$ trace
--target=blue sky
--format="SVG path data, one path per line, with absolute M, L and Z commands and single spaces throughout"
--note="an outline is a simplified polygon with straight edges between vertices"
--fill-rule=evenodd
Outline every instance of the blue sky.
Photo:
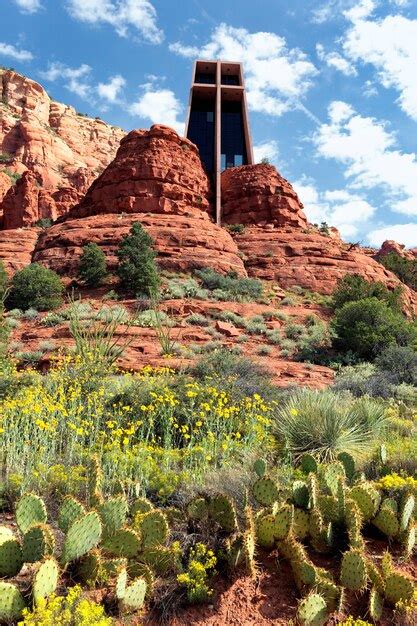
M 161 122 L 182 131 L 194 58 L 223 58 L 244 63 L 252 130 L 257 158 L 267 157 L 297 189 L 311 221 L 336 225 L 346 240 L 376 245 L 390 237 L 409 246 L 417 246 L 417 0 L 273 0 L 176 0 L 0 0 L 0 64 L 11 67 L 42 83 L 52 98 L 73 105 L 76 109 L 128 130 Z

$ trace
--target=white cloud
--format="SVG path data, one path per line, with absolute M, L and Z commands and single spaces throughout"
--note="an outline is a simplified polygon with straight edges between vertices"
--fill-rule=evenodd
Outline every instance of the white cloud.
M 91 96 L 91 86 L 88 81 L 88 78 L 92 69 L 89 65 L 83 64 L 77 68 L 71 68 L 59 62 L 49 63 L 48 70 L 39 73 L 42 78 L 51 82 L 54 82 L 59 79 L 62 79 L 66 81 L 65 87 L 70 91 L 83 99 L 89 100 Z
M 126 80 L 120 75 L 117 75 L 110 78 L 108 83 L 99 83 L 97 87 L 97 91 L 99 96 L 104 99 L 109 101 L 111 103 L 117 103 L 119 95 L 123 88 L 126 84 Z
M 136 29 L 146 41 L 153 44 L 157 44 L 161 43 L 164 37 L 163 31 L 157 27 L 157 14 L 155 9 L 149 0 L 67 0 L 68 9 L 71 16 L 81 21 L 93 24 L 106 23 L 112 25 L 119 36 L 124 37 L 128 36 L 130 28 Z
M 41 9 L 41 5 L 40 0 L 15 0 L 15 2 L 22 11 L 22 12 L 29 13 L 34 13 Z
M 407 223 L 405 224 L 395 224 L 376 229 L 368 233 L 367 238 L 371 246 L 380 247 L 385 240 L 393 240 L 408 247 L 412 247 L 417 246 L 417 223 Z
M 360 0 L 358 3 L 353 5 L 353 7 L 348 10 L 344 11 L 345 17 L 353 22 L 357 21 L 362 20 L 372 14 L 377 4 L 376 0 Z
M 163 124 L 174 128 L 180 135 L 184 135 L 184 122 L 179 117 L 182 112 L 182 106 L 180 102 L 176 97 L 173 91 L 166 89 L 159 89 L 151 83 L 142 86 L 142 93 L 137 101 L 129 106 L 128 110 L 131 115 L 138 116 L 144 119 L 149 120 L 153 123 Z
M 349 179 L 352 187 L 369 189 L 380 188 L 385 192 L 391 209 L 398 212 L 411 214 L 412 206 L 416 206 L 415 213 L 417 215 L 417 155 L 413 153 L 405 153 L 395 148 L 396 142 L 394 134 L 388 131 L 385 123 L 372 118 L 359 116 L 352 107 L 344 102 L 336 101 L 329 106 L 330 122 L 319 127 L 313 139 L 316 146 L 318 155 L 338 161 L 346 166 L 345 177 Z
M 322 44 L 316 44 L 316 51 L 319 59 L 324 62 L 330 67 L 332 67 L 347 76 L 356 76 L 357 72 L 354 66 L 345 58 L 337 52 L 325 52 L 324 48 Z
M 29 61 L 33 59 L 33 54 L 29 51 L 22 49 L 18 50 L 15 46 L 1 42 L 0 43 L 0 55 L 6 56 L 21 62 Z
M 201 47 L 186 46 L 178 42 L 170 45 L 171 51 L 188 58 L 200 57 L 206 59 L 224 58 L 241 61 L 244 67 L 248 100 L 249 105 L 252 110 L 278 116 L 291 109 L 302 108 L 300 100 L 307 92 L 311 86 L 313 77 L 318 73 L 314 65 L 302 51 L 296 48 L 288 49 L 285 38 L 270 32 L 261 32 L 251 33 L 243 28 L 235 28 L 223 23 L 213 30 L 210 41 Z
M 359 227 L 362 231 L 367 222 L 371 219 L 377 210 L 360 196 L 344 190 L 319 191 L 313 182 L 302 180 L 294 183 L 294 187 L 304 205 L 304 209 L 309 220 L 313 223 L 320 223 L 325 222 L 330 226 L 334 226 L 339 229 L 342 237 L 347 238 L 352 238 L 358 235 Z
M 344 53 L 353 61 L 368 64 L 372 64 L 376 70 L 379 82 L 386 88 L 394 88 L 399 94 L 398 104 L 412 119 L 417 120 L 417 19 L 409 19 L 401 15 L 389 15 L 382 19 L 367 19 L 370 15 L 369 11 L 358 11 L 353 9 L 344 13 L 353 23 L 347 32 L 343 44 Z
M 264 159 L 268 159 L 268 161 L 272 162 L 276 160 L 279 154 L 278 143 L 277 140 L 265 141 L 253 147 L 255 163 L 260 163 Z

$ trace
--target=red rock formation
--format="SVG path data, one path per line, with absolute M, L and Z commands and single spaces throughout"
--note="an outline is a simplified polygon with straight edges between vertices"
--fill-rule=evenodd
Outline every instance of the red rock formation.
M 210 267 L 225 272 L 233 269 L 241 275 L 246 274 L 235 243 L 228 232 L 214 224 L 208 214 L 210 191 L 209 181 L 204 171 L 195 146 L 187 140 L 180 138 L 172 129 L 161 126 L 154 126 L 148 131 L 133 131 L 123 140 L 114 160 L 93 184 L 80 204 L 76 206 L 55 225 L 41 235 L 34 258 L 63 274 L 72 275 L 76 273 L 82 248 L 87 242 L 94 242 L 101 246 L 107 256 L 110 269 L 114 269 L 116 262 L 115 250 L 134 221 L 140 221 L 154 239 L 160 266 L 173 271 L 187 271 L 201 267 Z
M 4 197 L 12 185 L 12 181 L 10 177 L 6 174 L 5 173 L 0 171 L 0 207 Z
M 273 165 L 257 164 L 228 169 L 223 172 L 221 177 L 222 199 L 222 220 L 226 223 L 257 224 L 258 225 L 273 224 L 277 226 L 290 226 L 296 228 L 306 228 L 307 220 L 302 210 L 303 206 L 289 182 L 281 176 Z
M 360 247 L 353 246 L 319 232 L 313 227 L 306 229 L 282 228 L 264 228 L 252 226 L 245 229 L 244 233 L 234 237 L 239 249 L 243 254 L 244 263 L 249 275 L 262 279 L 275 281 L 283 288 L 298 285 L 322 294 L 331 294 L 340 279 L 346 274 L 356 273 L 371 281 L 380 281 L 392 288 L 400 285 L 404 290 L 406 304 L 417 303 L 416 293 L 404 286 L 395 275 L 387 270 L 377 261 L 363 253 Z
M 0 258 L 3 262 L 7 271 L 11 274 L 31 263 L 32 257 L 38 237 L 39 229 L 34 228 L 30 229 L 19 229 L 3 231 L 0 230 Z
M 396 242 L 392 240 L 387 240 L 383 242 L 383 243 L 380 249 L 376 254 L 376 258 L 380 258 L 389 254 L 393 253 L 399 256 L 410 260 L 415 258 L 415 254 L 410 250 L 406 249 L 405 245 Z
M 26 171 L 13 187 L 10 188 L 3 200 L 2 206 L 3 210 L 3 229 L 7 230 L 12 229 L 20 228 L 24 226 L 30 226 L 34 224 L 40 219 L 39 210 L 39 205 L 40 183 L 36 176 L 31 171 Z M 44 217 L 55 219 L 57 215 L 51 215 L 52 208 L 44 201 L 44 208 L 47 213 Z
M 208 212 L 212 209 L 209 201 L 211 193 L 209 180 L 203 169 L 196 146 L 186 139 L 180 138 L 176 132 L 168 127 L 153 125 L 150 130 L 133 130 L 122 140 L 115 159 L 92 185 L 85 197 L 69 214 L 68 218 L 84 217 L 98 214 L 121 213 L 143 213 L 187 215 L 201 217 L 203 212 Z
M 78 193 L 71 204 L 61 203 L 57 208 L 58 215 L 78 202 L 96 176 L 100 174 L 114 156 L 120 141 L 124 134 L 122 129 L 110 126 L 98 119 L 93 119 L 79 114 L 71 107 L 52 101 L 41 85 L 11 70 L 0 70 L 0 153 L 8 157 L 7 168 L 12 172 L 22 174 L 28 170 L 35 174 L 44 191 L 52 195 L 62 187 Z M 0 181 L 0 203 L 2 198 Z

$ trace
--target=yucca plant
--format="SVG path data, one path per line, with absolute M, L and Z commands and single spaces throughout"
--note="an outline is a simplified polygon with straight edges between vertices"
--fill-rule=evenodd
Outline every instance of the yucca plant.
M 274 426 L 275 435 L 295 459 L 307 451 L 312 454 L 319 460 L 325 462 L 335 459 L 340 452 L 347 452 L 356 457 L 362 456 L 383 427 L 385 420 L 385 411 L 382 405 L 368 398 L 356 400 L 344 394 L 339 394 L 329 391 L 318 391 L 306 389 L 300 389 L 295 391 L 277 411 Z

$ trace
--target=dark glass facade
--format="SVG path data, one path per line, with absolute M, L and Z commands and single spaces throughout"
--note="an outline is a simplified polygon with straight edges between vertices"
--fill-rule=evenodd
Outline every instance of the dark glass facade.
M 208 100 L 198 99 L 194 97 L 192 102 L 187 137 L 198 146 L 201 158 L 207 169 L 212 173 L 214 169 L 214 156 L 215 134 L 215 104 L 214 100 Z
M 246 154 L 242 107 L 240 102 L 223 102 L 221 117 L 221 169 L 247 164 L 247 154 Z
M 221 77 L 221 84 L 226 85 L 236 85 L 236 86 L 240 84 L 238 75 L 232 75 L 222 74 Z
M 213 74 L 200 72 L 196 72 L 195 78 L 195 82 L 197 83 L 204 84 L 215 84 L 215 75 Z

